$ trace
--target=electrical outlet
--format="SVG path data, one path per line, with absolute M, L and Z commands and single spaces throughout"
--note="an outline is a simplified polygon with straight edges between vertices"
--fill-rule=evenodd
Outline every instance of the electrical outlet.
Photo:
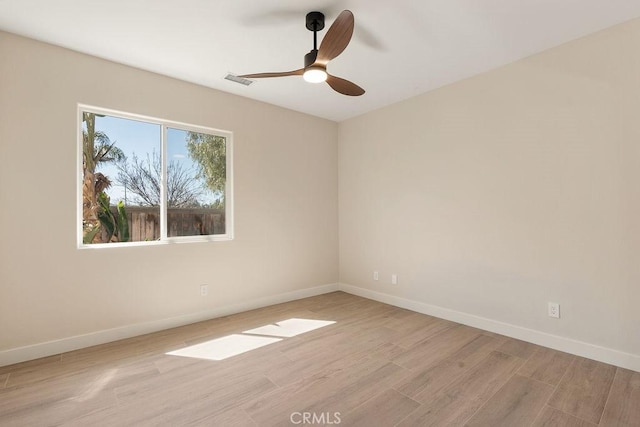
M 548 316 L 551 317 L 556 318 L 560 318 L 560 306 L 558 303 L 548 302 Z
M 398 283 L 398 275 L 396 274 L 392 274 L 391 279 L 391 284 L 393 285 L 397 285 Z
M 200 286 L 200 295 L 203 296 L 207 296 L 208 294 L 208 285 L 204 284 Z
M 378 271 L 374 271 L 373 274 L 373 279 L 374 281 L 378 281 L 379 279 L 379 273 Z

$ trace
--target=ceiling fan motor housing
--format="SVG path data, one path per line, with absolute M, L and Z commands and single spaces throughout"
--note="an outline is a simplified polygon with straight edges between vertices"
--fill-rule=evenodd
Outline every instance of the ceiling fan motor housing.
M 316 60 L 318 52 L 318 50 L 314 49 L 305 55 L 304 60 L 304 68 L 306 68 L 312 65 Z
M 314 12 L 309 12 L 306 16 L 306 28 L 311 31 L 319 31 L 323 29 L 325 25 L 325 18 L 323 13 L 316 11 L 312 11 Z

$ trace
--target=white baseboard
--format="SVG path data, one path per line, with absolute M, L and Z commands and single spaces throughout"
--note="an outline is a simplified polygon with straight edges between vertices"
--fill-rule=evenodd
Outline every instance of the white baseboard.
M 199 312 L 175 317 L 99 331 L 52 341 L 6 350 L 0 351 L 0 366 L 4 366 L 84 348 L 180 326 L 268 306 L 327 293 L 339 290 L 339 284 L 330 284 L 321 286 L 288 292 L 247 301 L 240 303 Z
M 180 326 L 268 306 L 336 291 L 340 290 L 355 295 L 399 307 L 474 327 L 595 360 L 640 372 L 640 356 L 572 339 L 457 311 L 342 283 L 319 286 L 265 297 L 191 314 L 110 329 L 12 349 L 0 351 L 0 366 L 4 366 L 84 348 Z
M 640 372 L 640 356 L 572 339 L 490 319 L 424 303 L 342 283 L 338 285 L 340 290 L 355 295 L 402 308 L 463 324 L 518 339 L 557 350 Z

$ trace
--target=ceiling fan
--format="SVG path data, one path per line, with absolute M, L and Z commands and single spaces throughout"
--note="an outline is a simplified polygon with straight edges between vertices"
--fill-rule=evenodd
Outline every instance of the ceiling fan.
M 316 83 L 326 82 L 336 91 L 347 96 L 359 96 L 365 93 L 364 89 L 349 81 L 329 74 L 326 69 L 328 62 L 341 54 L 348 45 L 352 37 L 354 26 L 354 17 L 352 12 L 344 9 L 330 27 L 322 41 L 318 50 L 317 43 L 317 32 L 324 28 L 324 14 L 316 11 L 308 13 L 306 17 L 306 28 L 314 33 L 314 43 L 313 50 L 306 54 L 304 60 L 304 68 L 292 71 L 249 74 L 238 76 L 245 78 L 260 78 L 293 76 L 302 75 L 307 82 Z

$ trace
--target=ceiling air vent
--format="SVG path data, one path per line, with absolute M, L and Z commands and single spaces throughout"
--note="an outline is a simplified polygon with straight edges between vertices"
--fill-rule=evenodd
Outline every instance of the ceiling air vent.
M 239 77 L 235 75 L 228 73 L 225 77 L 225 79 L 234 82 L 247 86 L 248 86 L 253 83 L 253 81 L 245 78 Z

